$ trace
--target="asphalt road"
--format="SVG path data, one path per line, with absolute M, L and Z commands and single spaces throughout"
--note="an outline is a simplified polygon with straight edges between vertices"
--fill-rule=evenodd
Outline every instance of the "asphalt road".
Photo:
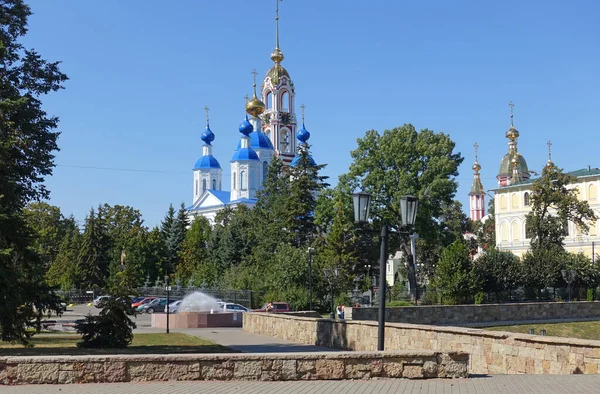
M 52 316 L 43 320 L 52 320 L 58 323 L 72 323 L 83 318 L 89 314 L 96 315 L 102 310 L 92 306 L 82 305 L 75 305 L 72 307 L 68 307 L 66 312 L 63 313 L 62 316 Z M 133 320 L 136 324 L 138 329 L 149 328 L 151 323 L 151 315 L 146 313 L 133 317 Z M 55 329 L 60 329 L 60 324 L 58 324 Z

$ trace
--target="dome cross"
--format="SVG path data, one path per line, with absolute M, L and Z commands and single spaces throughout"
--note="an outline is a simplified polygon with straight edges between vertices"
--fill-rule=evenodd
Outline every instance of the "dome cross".
M 208 126 L 209 123 L 209 108 L 210 107 L 206 106 L 204 108 L 206 115 L 206 122 Z
M 509 102 L 510 112 L 511 126 L 514 126 L 513 121 L 513 113 L 514 103 L 511 101 Z
M 305 111 L 306 107 L 303 103 L 302 105 L 300 105 L 301 110 L 302 114 L 302 123 L 304 124 L 305 115 Z

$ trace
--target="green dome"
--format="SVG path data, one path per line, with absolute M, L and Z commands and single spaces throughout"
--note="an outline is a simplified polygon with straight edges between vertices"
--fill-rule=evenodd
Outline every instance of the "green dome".
M 519 172 L 522 177 L 527 178 L 529 177 L 529 172 L 527 164 L 525 159 L 520 153 L 516 152 L 509 152 L 503 157 L 500 168 L 498 176 L 512 176 L 513 170 L 513 162 L 515 155 L 519 164 Z
M 291 79 L 288 72 L 287 71 L 284 67 L 277 63 L 267 72 L 267 73 L 266 77 L 270 78 L 274 86 L 278 85 L 280 77 L 285 76 L 289 79 Z

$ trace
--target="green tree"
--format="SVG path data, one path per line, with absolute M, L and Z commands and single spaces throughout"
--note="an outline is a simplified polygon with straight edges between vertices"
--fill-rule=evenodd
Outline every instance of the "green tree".
M 463 239 L 463 234 L 474 231 L 473 221 L 464 214 L 462 203 L 454 199 L 450 204 L 444 205 L 441 217 L 441 223 L 443 242 L 444 247 L 458 240 Z
M 64 290 L 69 290 L 80 285 L 81 281 L 78 260 L 79 262 L 79 252 L 81 237 L 78 227 L 70 231 L 64 238 L 59 248 L 58 254 L 51 264 L 46 275 L 47 283 L 51 286 L 57 286 Z
M 81 285 L 88 288 L 100 288 L 104 287 L 108 278 L 109 270 L 109 261 L 108 252 L 109 246 L 107 242 L 107 237 L 102 226 L 97 217 L 93 208 L 86 219 L 85 228 L 81 240 L 78 259 L 79 265 L 78 273 L 80 273 Z
M 25 327 L 38 323 L 44 311 L 50 308 L 57 309 L 56 299 L 52 296 L 44 280 L 45 267 L 36 254 L 30 249 L 34 236 L 27 223 L 23 210 L 28 203 L 45 198 L 50 194 L 43 183 L 44 178 L 52 173 L 54 153 L 58 148 L 56 143 L 59 133 L 55 130 L 58 126 L 58 118 L 50 116 L 42 109 L 42 97 L 51 92 L 59 90 L 68 77 L 59 70 L 59 62 L 48 62 L 32 49 L 26 49 L 20 41 L 27 32 L 27 21 L 31 13 L 30 8 L 21 0 L 5 0 L 0 2 L 0 224 L 0 323 L 1 340 L 27 342 L 30 335 Z
M 64 218 L 59 207 L 53 206 L 45 202 L 34 202 L 27 205 L 24 211 L 28 226 L 35 232 L 33 247 L 47 267 L 49 266 L 56 257 L 59 252 L 60 245 L 70 229 L 73 223 Z
M 561 169 L 553 165 L 546 165 L 542 172 L 542 176 L 533 183 L 530 199 L 532 208 L 526 216 L 526 222 L 527 230 L 532 234 L 531 245 L 533 249 L 545 249 L 553 247 L 558 247 L 562 249 L 564 237 L 568 234 L 568 221 L 573 222 L 583 233 L 587 234 L 589 230 L 589 222 L 595 223 L 596 218 L 587 201 L 578 199 L 578 190 L 569 186 L 576 182 L 576 178 L 568 174 L 563 173 Z
M 166 265 L 165 270 L 167 274 L 174 273 L 176 267 L 180 261 L 180 255 L 181 249 L 185 236 L 188 222 L 187 219 L 187 212 L 183 203 L 173 219 L 172 205 L 171 205 L 163 226 L 165 230 L 166 239 L 165 237 Z
M 475 289 L 473 277 L 471 270 L 471 261 L 468 255 L 468 250 L 464 242 L 458 240 L 442 250 L 440 260 L 436 267 L 434 276 L 431 281 L 431 286 L 441 299 L 442 303 L 450 305 L 459 304 L 471 301 L 475 293 Z
M 550 287 L 559 287 L 563 285 L 563 282 L 560 271 L 563 267 L 567 256 L 562 247 L 554 244 L 547 248 L 532 248 L 522 257 L 523 267 L 523 281 L 526 286 L 538 291 L 538 297 L 541 297 L 540 290 Z
M 180 254 L 180 262 L 176 270 L 176 277 L 186 284 L 191 280 L 197 285 L 204 283 L 211 287 L 216 282 L 218 273 L 216 264 L 209 262 L 208 257 L 207 244 L 211 230 L 209 221 L 203 217 L 199 216 L 193 222 L 185 237 Z
M 315 211 L 317 204 L 317 197 L 319 192 L 329 185 L 325 181 L 328 177 L 319 175 L 319 172 L 326 166 L 316 164 L 310 155 L 309 150 L 309 146 L 306 144 L 300 148 L 296 165 L 290 167 L 289 174 L 290 178 L 289 195 L 286 196 L 285 203 L 286 230 L 293 236 L 295 245 L 308 245 L 310 239 L 314 238 L 316 234 L 315 217 Z
M 522 284 L 522 278 L 523 274 L 522 267 L 518 257 L 511 252 L 501 251 L 494 247 L 473 262 L 473 268 L 474 278 L 480 290 L 489 293 L 494 293 L 498 301 L 502 293 L 515 289 Z

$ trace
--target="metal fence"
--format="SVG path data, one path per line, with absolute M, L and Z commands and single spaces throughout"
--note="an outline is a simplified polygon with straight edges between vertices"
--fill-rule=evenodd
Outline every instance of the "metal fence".
M 209 289 L 190 287 L 172 286 L 169 293 L 171 300 L 182 299 L 186 296 L 194 292 L 198 291 L 213 297 L 220 301 L 240 304 L 251 309 L 254 301 L 254 295 L 252 290 L 213 289 Z M 56 293 L 68 301 L 74 303 L 90 303 L 96 296 L 105 294 L 104 292 L 96 290 L 78 289 L 74 289 L 69 291 L 57 291 Z M 134 295 L 145 296 L 166 297 L 167 292 L 164 286 L 151 286 L 147 287 L 140 287 L 134 291 Z

